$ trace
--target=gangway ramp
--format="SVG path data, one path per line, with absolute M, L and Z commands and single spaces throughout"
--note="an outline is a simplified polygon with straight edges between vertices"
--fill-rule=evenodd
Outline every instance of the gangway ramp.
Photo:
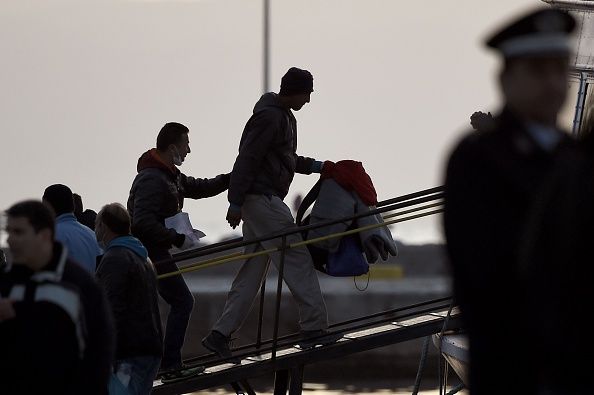
M 243 353 L 241 349 L 233 351 L 241 358 L 241 364 L 221 363 L 206 364 L 207 368 L 203 374 L 181 382 L 164 384 L 157 380 L 153 387 L 153 393 L 158 395 L 187 393 L 210 388 L 223 386 L 274 373 L 276 374 L 275 393 L 286 393 L 289 373 L 291 377 L 291 394 L 301 393 L 303 370 L 306 366 L 317 362 L 339 358 L 352 354 L 424 337 L 447 330 L 461 328 L 460 314 L 457 308 L 449 310 L 449 303 L 444 303 L 445 299 L 440 299 L 438 303 L 430 307 L 403 308 L 393 316 L 361 324 L 360 320 L 369 320 L 371 316 L 332 326 L 331 331 L 339 331 L 345 335 L 337 343 L 304 350 L 295 345 L 298 338 L 289 336 L 279 342 L 275 353 L 270 346 L 259 350 L 252 348 Z M 263 342 L 264 346 L 271 342 Z

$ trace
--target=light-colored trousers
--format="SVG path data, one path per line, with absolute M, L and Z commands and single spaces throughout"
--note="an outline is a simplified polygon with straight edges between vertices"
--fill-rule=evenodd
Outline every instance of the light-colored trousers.
M 286 249 L 283 273 L 283 278 L 298 305 L 300 330 L 311 330 L 326 329 L 328 325 L 327 312 L 312 259 L 306 247 Z M 249 313 L 263 281 L 265 281 L 268 264 L 268 254 L 251 258 L 244 262 L 234 280 L 226 301 L 223 313 L 212 329 L 228 337 L 241 326 Z M 242 208 L 243 230 L 243 236 L 246 241 L 274 233 L 287 231 L 296 228 L 293 216 L 285 203 L 279 198 L 274 196 L 269 197 L 262 195 L 247 195 Z M 278 247 L 283 243 L 281 238 L 263 241 L 255 246 L 246 246 L 246 252 L 251 252 Z M 287 236 L 287 245 L 302 241 L 301 233 L 297 233 Z M 269 254 L 272 261 L 278 270 L 280 263 L 280 252 Z

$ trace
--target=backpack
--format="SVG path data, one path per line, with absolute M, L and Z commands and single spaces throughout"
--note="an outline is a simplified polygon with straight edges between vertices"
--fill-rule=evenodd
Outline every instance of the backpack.
M 313 244 L 306 244 L 316 269 L 331 276 L 342 277 L 358 276 L 368 273 L 369 269 L 369 265 L 364 256 L 360 239 L 357 234 L 352 234 L 341 237 L 337 251 L 331 252 L 323 248 L 318 247 Z M 299 226 L 309 225 L 310 221 L 310 216 L 303 217 L 306 211 L 315 201 L 319 194 L 322 180 L 319 180 L 308 193 L 303 200 L 298 210 L 295 223 Z M 357 227 L 357 222 L 353 220 L 346 230 L 350 230 Z M 303 239 L 307 241 L 307 233 L 305 230 L 302 234 Z

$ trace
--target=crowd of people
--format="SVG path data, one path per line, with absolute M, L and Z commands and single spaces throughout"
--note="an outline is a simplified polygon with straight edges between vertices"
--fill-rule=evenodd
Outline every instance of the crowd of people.
M 296 172 L 305 174 L 320 173 L 325 163 L 297 155 L 297 124 L 293 113 L 309 102 L 313 87 L 313 77 L 309 71 L 293 67 L 282 77 L 279 93 L 267 93 L 258 101 L 242 135 L 238 155 L 232 172 L 211 178 L 193 178 L 178 170 L 190 152 L 189 129 L 181 123 L 168 122 L 159 131 L 155 146 L 140 156 L 126 207 L 118 203 L 105 204 L 98 213 L 88 209 L 83 211 L 82 198 L 65 185 L 56 183 L 45 188 L 41 201 L 21 201 L 6 210 L 8 242 L 11 260 L 0 272 L 0 375 L 4 378 L 2 388 L 11 393 L 39 393 L 47 391 L 63 394 L 148 394 L 157 375 L 164 382 L 173 382 L 200 374 L 205 367 L 184 365 L 182 349 L 195 300 L 182 275 L 158 279 L 158 275 L 179 271 L 171 252 L 172 248 L 186 249 L 194 244 L 189 236 L 166 226 L 166 220 L 180 213 L 186 198 L 199 199 L 215 196 L 227 190 L 230 202 L 226 220 L 235 229 L 243 219 L 243 234 L 247 239 L 296 228 L 291 212 L 283 201 Z M 305 247 L 287 250 L 284 278 L 298 303 L 302 333 L 300 347 L 331 344 L 342 336 L 329 333 L 326 308 L 310 255 Z M 229 349 L 229 336 L 241 327 L 268 268 L 269 258 L 248 259 L 237 275 L 220 318 L 203 341 L 204 346 L 229 361 L 239 363 Z M 170 306 L 164 330 L 161 322 L 158 300 L 159 296 Z M 269 248 L 278 244 L 275 240 L 257 245 L 255 249 Z M 269 260 L 279 265 L 279 255 L 273 253 Z M 296 232 L 290 242 L 300 242 L 301 235 Z
M 158 275 L 179 270 L 170 249 L 191 247 L 190 237 L 166 226 L 165 220 L 181 212 L 186 198 L 203 199 L 228 191 L 229 208 L 225 219 L 233 229 L 243 221 L 243 238 L 256 239 L 269 234 L 296 229 L 295 221 L 284 200 L 295 174 L 321 173 L 325 162 L 297 155 L 297 124 L 294 114 L 310 101 L 314 78 L 309 71 L 293 67 L 282 78 L 279 93 L 266 93 L 258 100 L 241 136 L 238 155 L 231 172 L 211 178 L 194 178 L 178 170 L 190 152 L 189 129 L 181 123 L 168 122 L 159 130 L 155 147 L 141 154 L 126 206 L 116 203 L 105 204 L 98 212 L 83 210 L 82 199 L 64 184 L 49 185 L 38 200 L 20 201 L 6 210 L 10 260 L 0 259 L 0 387 L 3 393 L 118 394 L 149 394 L 157 374 L 167 383 L 201 374 L 205 367 L 184 365 L 181 353 L 195 300 L 181 274 L 158 279 Z M 594 120 L 583 120 L 583 139 L 577 141 L 558 127 L 557 117 L 567 95 L 571 35 L 576 21 L 566 13 L 548 7 L 533 12 L 500 29 L 486 43 L 501 54 L 502 66 L 499 81 L 504 100 L 499 114 L 476 112 L 471 118 L 473 130 L 458 143 L 449 157 L 445 177 L 444 229 L 454 280 L 454 296 L 461 309 L 470 342 L 470 389 L 472 394 L 496 394 L 500 364 L 511 354 L 521 368 L 506 371 L 518 394 L 579 394 L 588 392 L 590 364 L 576 357 L 590 351 L 587 328 L 573 316 L 590 310 L 593 254 L 589 244 L 594 215 Z M 283 277 L 299 307 L 300 347 L 332 344 L 342 335 L 329 332 L 326 307 L 311 257 L 305 246 L 286 250 Z M 201 344 L 227 361 L 239 363 L 229 346 L 229 337 L 243 325 L 271 262 L 279 266 L 279 253 L 247 259 L 235 277 L 222 313 Z M 279 238 L 249 246 L 251 252 L 280 247 Z M 163 329 L 159 311 L 159 295 L 170 309 Z M 301 242 L 300 232 L 289 236 L 287 243 Z

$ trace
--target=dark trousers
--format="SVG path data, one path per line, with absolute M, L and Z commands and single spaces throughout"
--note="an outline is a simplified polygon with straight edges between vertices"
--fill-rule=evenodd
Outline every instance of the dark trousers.
M 181 351 L 189 321 L 194 304 L 194 299 L 185 281 L 181 275 L 177 275 L 168 278 L 160 279 L 158 285 L 158 290 L 160 295 L 170 307 L 165 330 L 163 356 L 161 366 L 162 370 L 178 367 L 182 363 Z M 178 270 L 177 264 L 172 263 L 159 264 L 155 265 L 156 269 L 158 275 Z M 161 260 L 166 259 L 171 257 L 161 257 Z M 153 262 L 159 262 L 159 259 L 154 259 Z

